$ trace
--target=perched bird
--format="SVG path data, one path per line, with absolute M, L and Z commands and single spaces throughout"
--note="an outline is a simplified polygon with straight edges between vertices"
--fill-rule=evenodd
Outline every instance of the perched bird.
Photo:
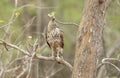
M 48 15 L 50 18 L 50 20 L 48 24 L 46 35 L 46 39 L 47 43 L 51 49 L 52 51 L 52 56 L 55 57 L 59 58 L 63 58 L 63 54 L 62 56 L 63 52 L 62 54 L 64 45 L 63 35 L 63 31 L 62 31 L 58 28 L 57 28 L 55 20 L 55 17 L 53 13 L 53 15 L 49 15 L 48 13 Z

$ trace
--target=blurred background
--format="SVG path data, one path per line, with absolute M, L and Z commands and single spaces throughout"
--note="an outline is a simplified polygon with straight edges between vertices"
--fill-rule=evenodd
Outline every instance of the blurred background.
M 54 11 L 57 14 L 55 15 L 57 19 L 58 20 L 62 22 L 70 22 L 75 23 L 79 25 L 82 14 L 82 12 L 84 5 L 84 0 L 1 0 L 0 3 L 0 39 L 3 39 L 9 42 L 19 46 L 25 49 L 29 49 L 27 47 L 28 45 L 32 45 L 36 39 L 39 39 L 39 47 L 37 51 L 37 53 L 38 53 L 45 56 L 49 56 L 51 55 L 51 51 L 47 45 L 41 52 L 40 48 L 46 44 L 44 36 L 45 32 L 49 19 L 47 15 L 49 13 Z M 120 8 L 120 3 L 117 1 L 120 1 L 120 0 L 113 0 L 107 11 L 106 16 L 106 24 L 104 29 L 103 38 L 104 53 L 104 57 L 114 57 L 120 59 Z M 55 62 L 40 60 L 34 60 L 32 68 L 31 77 L 29 78 L 69 78 L 71 77 L 71 73 L 69 69 L 62 65 L 58 64 Z M 64 32 L 64 45 L 65 43 L 64 50 L 63 54 L 64 56 L 65 61 L 66 60 L 73 65 L 75 48 L 76 36 L 78 26 L 72 25 L 65 25 L 58 23 L 57 24 Z M 5 51 L 7 50 L 2 46 L 0 46 L 0 67 L 2 72 L 2 68 L 8 65 L 9 61 L 13 61 L 16 57 L 17 58 L 24 56 L 16 50 L 12 49 L 8 47 L 9 51 Z M 120 73 L 113 69 L 112 68 L 112 67 L 108 65 L 106 71 L 107 69 L 106 77 L 111 78 L 120 78 Z M 16 74 L 15 71 L 14 71 L 3 74 L 2 78 L 16 78 L 16 75 L 18 75 L 20 71 L 19 69 Z M 11 68 L 17 65 L 21 65 L 19 64 L 23 61 L 19 60 L 17 60 L 11 65 L 7 68 Z M 120 68 L 119 63 L 114 63 Z M 24 75 L 23 77 L 19 77 L 21 78 L 25 78 Z

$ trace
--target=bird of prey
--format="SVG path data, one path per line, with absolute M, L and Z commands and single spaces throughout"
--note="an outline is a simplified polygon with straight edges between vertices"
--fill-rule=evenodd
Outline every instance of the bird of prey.
M 51 49 L 52 51 L 52 56 L 55 57 L 59 58 L 63 58 L 62 52 L 63 52 L 64 43 L 63 36 L 63 31 L 60 30 L 62 29 L 57 28 L 55 20 L 55 18 L 54 14 L 52 15 L 48 15 L 50 18 L 50 20 L 48 24 L 46 35 L 46 39 L 47 43 Z

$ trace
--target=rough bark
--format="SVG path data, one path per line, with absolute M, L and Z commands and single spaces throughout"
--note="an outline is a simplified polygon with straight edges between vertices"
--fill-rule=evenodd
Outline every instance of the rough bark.
M 99 54 L 103 51 L 102 42 L 102 35 L 105 22 L 104 21 L 105 13 L 107 6 L 107 4 L 109 0 L 86 0 L 85 7 L 83 13 L 83 14 L 80 25 L 78 31 L 76 45 L 75 57 L 73 70 L 72 77 L 73 78 L 95 78 L 96 76 L 96 69 L 97 61 Z

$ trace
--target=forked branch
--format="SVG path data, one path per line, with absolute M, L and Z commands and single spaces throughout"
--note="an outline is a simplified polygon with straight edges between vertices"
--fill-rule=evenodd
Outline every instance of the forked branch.
M 35 51 L 36 48 L 33 49 L 35 50 L 33 50 L 35 54 L 33 55 L 35 56 L 31 56 L 31 54 L 27 51 L 13 44 L 7 42 L 3 40 L 0 40 L 0 44 L 4 46 L 8 46 L 17 50 L 28 56 L 34 58 L 32 59 L 37 59 L 49 61 L 55 61 L 66 66 L 67 67 L 72 71 L 72 67 L 73 69 L 72 65 L 65 60 L 60 58 L 59 59 L 57 58 L 51 57 L 41 56 L 40 54 L 36 54 Z M 33 53 L 33 52 L 32 51 L 32 53 Z

